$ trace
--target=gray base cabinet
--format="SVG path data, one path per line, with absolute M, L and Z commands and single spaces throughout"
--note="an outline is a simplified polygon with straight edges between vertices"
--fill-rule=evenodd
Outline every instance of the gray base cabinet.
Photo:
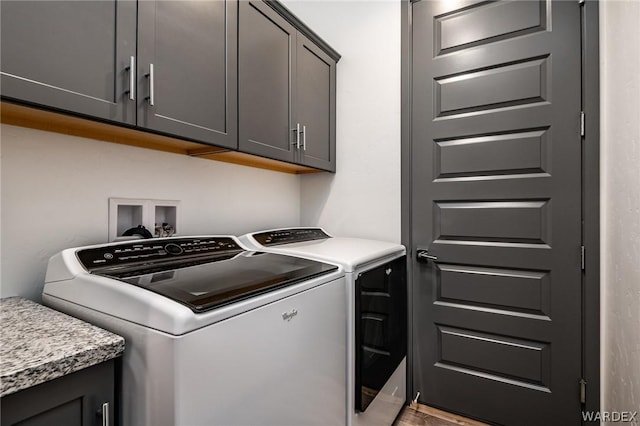
M 336 59 L 313 42 L 294 26 L 283 8 L 276 3 L 257 0 L 240 2 L 239 17 L 239 147 L 241 151 L 330 171 L 335 171 L 335 97 Z
M 49 426 L 54 425 L 77 426 L 110 426 L 115 424 L 116 413 L 115 406 L 114 377 L 115 359 L 102 363 L 3 397 L 0 401 L 1 407 L 1 425 L 6 426 L 16 425 L 27 426 Z

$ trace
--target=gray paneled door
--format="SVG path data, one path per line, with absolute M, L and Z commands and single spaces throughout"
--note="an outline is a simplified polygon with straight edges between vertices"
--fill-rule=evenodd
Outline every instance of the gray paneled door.
M 241 1 L 239 7 L 239 145 L 241 151 L 252 153 L 271 158 L 291 162 L 295 160 L 294 132 L 291 127 L 292 113 L 295 109 L 296 87 L 294 80 L 294 71 L 296 63 L 296 29 L 263 1 Z
M 413 296 L 414 324 L 413 342 L 414 392 L 420 392 L 420 402 L 494 423 L 510 425 L 569 425 L 581 423 L 579 389 L 581 374 L 581 140 L 580 131 L 581 77 L 580 8 L 578 1 L 461 1 L 423 1 L 412 4 L 412 233 L 414 254 L 424 256 L 414 264 Z
M 99 118 L 134 125 L 136 118 L 135 102 L 130 99 L 130 64 L 136 53 L 136 2 L 128 0 L 76 1 L 11 1 L 2 0 L 0 4 L 1 74 L 0 84 L 3 98 L 15 99 Z
M 138 125 L 150 129 L 224 147 L 237 148 L 237 2 L 233 0 L 222 1 L 216 0 L 138 1 L 138 117 Z
M 335 109 L 336 105 L 335 94 L 336 62 L 317 46 L 301 34 L 297 34 L 297 65 L 296 70 L 297 102 L 294 122 L 302 124 L 302 145 L 300 151 L 300 162 L 308 166 L 335 171 L 335 115 Z

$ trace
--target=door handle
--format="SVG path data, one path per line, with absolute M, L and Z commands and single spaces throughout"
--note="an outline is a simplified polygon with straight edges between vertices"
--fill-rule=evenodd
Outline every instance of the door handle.
M 155 102 L 154 89 L 154 65 L 150 63 L 149 68 L 149 73 L 145 75 L 148 79 L 149 83 L 149 96 L 145 99 L 148 99 L 149 103 L 150 106 L 154 106 Z
M 437 256 L 428 254 L 428 250 L 424 249 L 418 249 L 416 253 L 416 257 L 419 262 L 423 262 L 425 263 L 429 261 L 434 261 L 434 262 L 438 260 Z
M 98 410 L 98 415 L 102 416 L 102 426 L 110 426 L 109 411 L 109 404 L 110 403 L 107 402 L 103 403 L 101 409 Z
M 295 141 L 294 141 L 290 144 L 295 147 L 299 150 L 300 148 L 300 133 L 301 135 L 300 127 L 300 123 L 296 123 L 296 128 L 292 129 L 293 133 L 294 131 L 296 135 Z
M 302 145 L 303 151 L 306 151 L 306 125 L 303 125 L 302 136 L 303 134 L 303 141 Z
M 291 129 L 291 130 L 295 135 L 295 137 L 290 146 L 297 147 L 299 146 L 299 123 L 297 123 L 296 128 Z
M 129 99 L 133 101 L 135 100 L 135 91 L 136 79 L 135 62 L 135 58 L 134 56 L 130 56 L 130 65 L 126 68 L 129 72 L 129 89 L 128 91 L 129 95 Z

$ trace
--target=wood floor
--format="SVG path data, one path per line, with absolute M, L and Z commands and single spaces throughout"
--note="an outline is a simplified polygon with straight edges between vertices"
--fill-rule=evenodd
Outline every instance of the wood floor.
M 484 423 L 469 419 L 420 404 L 411 404 L 409 407 L 405 407 L 394 424 L 394 426 L 489 426 Z

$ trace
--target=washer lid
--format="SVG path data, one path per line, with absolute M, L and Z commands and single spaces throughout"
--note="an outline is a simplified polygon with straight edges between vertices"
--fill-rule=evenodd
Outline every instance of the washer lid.
M 302 256 L 326 262 L 337 263 L 343 265 L 346 272 L 353 272 L 381 259 L 389 257 L 393 258 L 406 254 L 405 246 L 395 243 L 375 240 L 356 238 L 332 237 L 327 234 L 320 228 L 290 228 L 288 229 L 279 229 L 249 234 L 239 238 L 243 243 L 258 250 L 266 250 L 273 252 Z
M 124 285 L 134 285 L 159 294 L 185 305 L 195 312 L 202 312 L 243 299 L 284 287 L 337 270 L 337 266 L 281 254 L 275 254 L 247 251 L 231 237 L 191 237 L 167 239 L 162 241 L 146 241 L 81 249 L 77 253 L 77 259 L 92 274 L 117 280 Z
M 297 283 L 338 270 L 337 266 L 286 255 L 257 252 L 243 252 L 231 257 L 225 256 L 218 259 L 200 259 L 196 262 L 177 265 L 152 265 L 147 269 L 128 271 L 114 271 L 107 273 L 103 272 L 97 274 L 146 289 L 162 295 L 185 305 L 195 312 L 202 312 Z

